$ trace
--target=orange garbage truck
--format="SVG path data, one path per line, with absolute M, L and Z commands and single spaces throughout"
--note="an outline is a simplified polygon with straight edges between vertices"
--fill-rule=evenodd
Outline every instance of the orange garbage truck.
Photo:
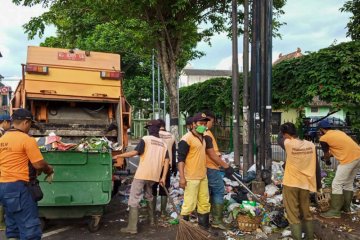
M 20 108 L 25 108 L 31 111 L 37 123 L 38 128 L 31 129 L 30 134 L 36 137 L 46 137 L 54 133 L 61 138 L 62 143 L 77 143 L 83 139 L 90 138 L 99 139 L 105 136 L 109 140 L 116 143 L 118 152 L 125 150 L 127 145 L 127 130 L 131 124 L 131 108 L 124 96 L 122 85 L 123 74 L 120 64 L 120 55 L 115 54 L 69 49 L 65 49 L 29 46 L 27 53 L 27 61 L 22 66 L 22 78 L 13 94 L 11 101 L 10 112 Z M 50 219 L 90 217 L 89 230 L 94 232 L 98 229 L 104 206 L 110 202 L 113 185 L 113 166 L 111 150 L 99 151 L 76 150 L 64 151 L 57 149 L 46 149 L 42 151 L 45 160 L 49 162 L 54 168 L 55 173 L 51 186 L 39 176 L 41 186 L 45 197 L 38 203 L 40 216 L 43 224 Z M 121 168 L 121 162 L 114 164 Z

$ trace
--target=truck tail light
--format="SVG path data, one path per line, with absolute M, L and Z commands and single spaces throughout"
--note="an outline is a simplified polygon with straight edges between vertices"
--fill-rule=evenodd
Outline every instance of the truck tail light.
M 45 74 L 45 75 L 49 73 L 48 71 L 48 67 L 46 66 L 30 65 L 26 65 L 26 71 L 27 73 L 40 74 Z
M 123 78 L 124 73 L 119 71 L 101 71 L 100 73 L 100 77 L 103 79 L 114 79 L 119 80 Z

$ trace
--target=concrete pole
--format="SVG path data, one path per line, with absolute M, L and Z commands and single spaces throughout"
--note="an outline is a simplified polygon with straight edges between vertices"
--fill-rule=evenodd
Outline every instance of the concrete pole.
M 245 177 L 250 166 L 249 151 L 249 132 L 250 134 L 249 127 L 250 116 L 249 107 L 249 0 L 244 0 L 244 25 L 243 48 L 243 104 L 243 174 Z
M 154 61 L 155 63 L 154 48 L 152 51 L 152 114 L 153 114 L 152 118 L 155 119 L 155 66 L 153 65 L 155 65 Z
M 233 141 L 234 157 L 234 161 L 235 165 L 240 166 L 240 154 L 239 147 L 240 149 L 239 122 L 239 78 L 238 55 L 238 40 L 237 17 L 237 0 L 232 0 L 232 61 L 232 89 L 233 111 Z

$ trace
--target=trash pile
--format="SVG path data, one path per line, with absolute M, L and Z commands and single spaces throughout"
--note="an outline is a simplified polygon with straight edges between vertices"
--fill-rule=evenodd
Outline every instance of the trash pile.
M 49 136 L 36 138 L 37 143 L 40 149 L 44 151 L 79 151 L 83 152 L 92 151 L 98 151 L 103 152 L 107 151 L 112 150 L 116 151 L 121 150 L 121 146 L 117 143 L 111 142 L 105 137 L 100 138 L 96 137 L 90 137 L 81 139 L 78 143 L 67 143 L 61 142 L 62 138 L 54 133 L 50 133 Z
M 261 196 L 258 194 L 256 198 L 237 182 L 229 178 L 223 177 L 225 187 L 224 192 L 224 223 L 227 224 L 228 229 L 220 233 L 228 240 L 243 238 L 245 234 L 257 239 L 266 239 L 275 234 L 277 238 L 287 239 L 291 237 L 291 233 L 288 222 L 286 219 L 283 204 L 282 187 L 282 182 L 284 173 L 283 162 L 274 162 L 272 166 L 271 183 L 265 186 L 265 193 Z M 170 196 L 173 200 L 177 211 L 175 211 L 169 202 L 167 208 L 168 216 L 164 217 L 158 218 L 158 226 L 167 227 L 178 223 L 178 216 L 177 212 L 180 212 L 183 201 L 184 190 L 179 187 L 179 175 L 175 176 L 171 176 L 171 186 L 169 190 Z M 357 191 L 354 194 L 354 198 L 352 210 L 358 212 L 359 214 L 352 215 L 352 220 L 358 222 L 360 221 L 360 175 L 358 175 L 355 181 Z M 323 168 L 322 173 L 322 185 L 323 189 L 331 189 L 331 184 L 335 175 L 334 169 Z M 251 188 L 251 182 L 256 178 L 256 166 L 252 165 L 248 171 L 246 177 L 241 180 L 248 188 Z M 315 193 L 312 197 L 312 203 L 311 212 L 316 213 L 321 212 Z M 127 203 L 127 199 L 130 189 L 129 184 L 126 189 L 118 193 L 126 197 L 122 203 Z M 233 162 L 233 152 L 227 155 L 223 155 L 223 159 L 231 165 Z M 196 213 L 190 216 L 190 221 L 196 223 L 197 219 Z M 158 198 L 156 210 L 160 212 L 160 198 Z M 126 183 L 130 182 L 128 177 Z

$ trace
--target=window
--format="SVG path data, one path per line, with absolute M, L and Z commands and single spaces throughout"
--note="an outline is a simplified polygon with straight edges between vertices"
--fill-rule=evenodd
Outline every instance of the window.
M 318 112 L 318 107 L 311 107 L 311 112 L 316 113 L 314 112 Z
M 272 124 L 272 134 L 278 134 L 280 130 L 281 120 L 281 112 L 272 112 L 271 122 Z

